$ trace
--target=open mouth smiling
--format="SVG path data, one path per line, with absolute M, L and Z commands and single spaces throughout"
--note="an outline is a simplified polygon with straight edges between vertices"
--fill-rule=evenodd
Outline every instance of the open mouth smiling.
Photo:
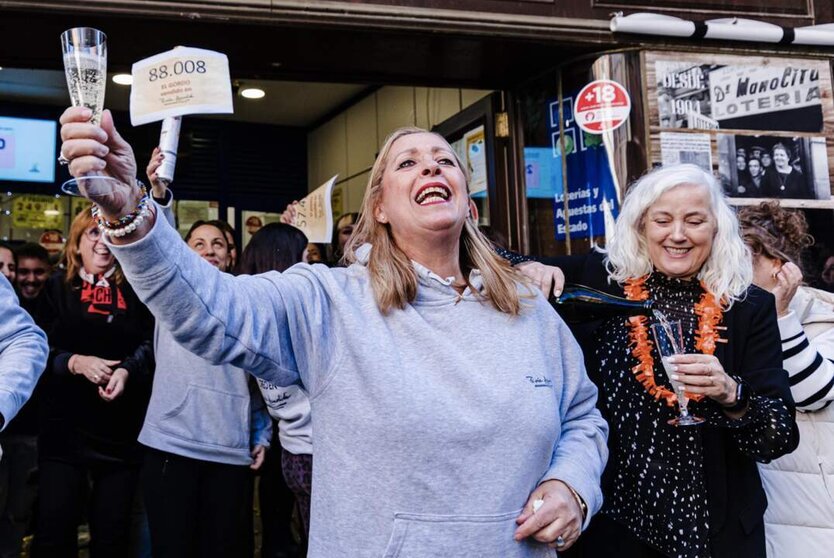
M 451 190 L 445 185 L 438 183 L 434 183 L 425 185 L 419 189 L 414 199 L 417 204 L 423 206 L 436 204 L 446 202 L 451 196 Z
M 665 249 L 670 255 L 677 256 L 682 256 L 688 253 L 692 249 L 688 247 L 684 248 L 676 247 L 665 247 Z

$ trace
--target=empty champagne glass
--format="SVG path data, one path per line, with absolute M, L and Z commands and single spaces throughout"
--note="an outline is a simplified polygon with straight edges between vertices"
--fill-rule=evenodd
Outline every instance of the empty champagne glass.
M 690 426 L 704 423 L 705 419 L 690 414 L 688 410 L 688 398 L 682 385 L 677 381 L 673 379 L 673 365 L 669 362 L 669 358 L 674 355 L 683 354 L 683 343 L 682 326 L 680 321 L 665 321 L 658 323 L 654 323 L 651 327 L 658 353 L 661 357 L 663 367 L 677 397 L 680 414 L 667 422 L 676 426 Z
M 90 122 L 96 125 L 100 124 L 104 101 L 107 70 L 107 51 L 106 34 L 94 28 L 81 27 L 67 30 L 61 36 L 65 72 L 68 88 L 73 106 L 85 106 L 93 112 Z M 89 173 L 84 176 L 71 179 L 60 186 L 63 192 L 73 195 L 81 195 L 81 190 L 89 191 L 92 189 L 107 188 L 119 183 L 116 179 L 95 173 Z

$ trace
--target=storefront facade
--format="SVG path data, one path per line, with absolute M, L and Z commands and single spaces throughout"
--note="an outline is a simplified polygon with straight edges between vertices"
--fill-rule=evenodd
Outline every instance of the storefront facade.
M 303 81 L 340 81 L 380 86 L 304 130 L 221 132 L 213 148 L 221 160 L 280 135 L 270 149 L 293 153 L 279 167 L 295 178 L 277 188 L 211 187 L 211 176 L 220 174 L 224 182 L 243 182 L 226 167 L 210 172 L 203 181 L 184 184 L 185 198 L 213 200 L 221 217 L 232 207 L 242 227 L 242 212 L 268 206 L 275 210 L 333 174 L 341 175 L 338 189 L 343 211 L 355 209 L 376 150 L 387 132 L 399 125 L 419 125 L 439 130 L 469 157 L 478 180 L 475 196 L 483 221 L 504 235 L 511 249 L 545 255 L 587 251 L 594 242 L 604 242 L 606 221 L 614 217 L 627 184 L 653 165 L 674 160 L 701 161 L 727 180 L 728 192 L 744 204 L 755 198 L 739 195 L 740 173 L 730 154 L 787 143 L 805 179 L 807 198 L 785 198 L 787 204 L 812 208 L 812 223 L 830 223 L 829 138 L 831 109 L 830 47 L 613 33 L 608 26 L 612 11 L 645 11 L 696 20 L 737 17 L 769 22 L 791 29 L 834 21 L 831 3 L 757 0 L 699 2 L 696 11 L 681 1 L 652 2 L 650 6 L 615 0 L 560 2 L 549 0 L 505 0 L 358 2 L 265 0 L 218 1 L 206 2 L 109 1 L 61 2 L 5 2 L 0 17 L 5 46 L 0 51 L 0 66 L 60 70 L 56 36 L 66 28 L 81 25 L 101 27 L 122 46 L 112 49 L 110 68 L 127 72 L 132 62 L 182 43 L 228 53 L 235 77 Z M 614 81 L 629 95 L 630 109 L 622 124 L 598 135 L 581 130 L 574 114 L 578 90 L 597 79 Z M 773 79 L 762 66 L 805 75 L 803 85 L 795 82 L 757 96 L 754 102 L 772 105 L 759 109 L 710 97 L 709 77 L 737 90 L 742 73 L 754 84 Z M 797 95 L 806 97 L 797 108 L 809 124 L 798 130 L 776 118 Z M 731 121 L 719 114 L 723 110 L 747 110 L 752 121 Z M 15 193 L 28 192 L 23 184 L 11 183 L 2 186 Z M 291 146 L 305 141 L 303 163 Z M 700 88 L 687 81 L 701 76 Z M 151 133 L 142 148 L 154 145 Z M 280 174 L 271 166 L 264 175 Z M 48 193 L 48 185 L 32 192 Z

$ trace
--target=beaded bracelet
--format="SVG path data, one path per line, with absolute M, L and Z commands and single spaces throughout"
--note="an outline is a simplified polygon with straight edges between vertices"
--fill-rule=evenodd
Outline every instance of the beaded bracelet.
M 149 196 L 146 188 L 140 181 L 142 196 L 139 201 L 135 210 L 121 217 L 116 221 L 109 221 L 104 219 L 101 214 L 100 208 L 95 204 L 91 207 L 92 215 L 98 227 L 102 233 L 112 237 L 121 237 L 134 232 L 144 219 L 150 216 L 150 211 L 148 207 L 149 201 Z

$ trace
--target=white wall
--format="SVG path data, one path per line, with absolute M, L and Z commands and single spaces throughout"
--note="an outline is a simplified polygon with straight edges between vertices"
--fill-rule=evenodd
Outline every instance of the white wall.
M 334 207 L 334 213 L 340 214 L 359 210 L 371 167 L 378 149 L 389 133 L 402 126 L 413 125 L 428 129 L 452 116 L 490 93 L 482 90 L 450 89 L 389 86 L 380 89 L 312 131 L 308 135 L 308 188 L 313 190 L 334 175 L 338 174 L 337 188 L 341 188 L 342 207 Z

